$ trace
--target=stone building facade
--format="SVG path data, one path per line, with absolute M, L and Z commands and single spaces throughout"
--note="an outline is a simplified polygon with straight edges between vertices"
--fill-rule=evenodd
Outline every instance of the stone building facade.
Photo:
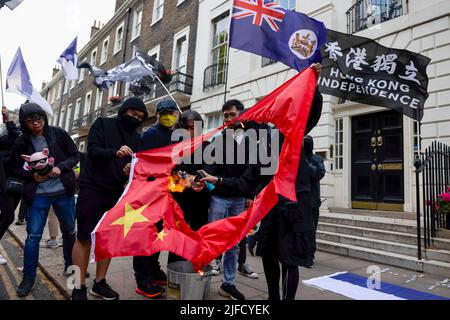
M 107 70 L 131 59 L 134 55 L 136 47 L 156 57 L 168 69 L 174 73 L 171 83 L 166 86 L 182 108 L 189 107 L 192 88 L 192 76 L 194 65 L 198 6 L 198 2 L 194 0 L 116 0 L 115 12 L 113 17 L 105 24 L 95 22 L 91 29 L 91 37 L 88 43 L 82 48 L 78 49 L 78 61 L 87 61 L 103 69 Z M 50 120 L 52 125 L 60 126 L 70 132 L 81 151 L 85 151 L 87 135 L 90 127 L 94 120 L 100 116 L 115 116 L 123 100 L 132 94 L 129 90 L 129 85 L 125 83 L 117 83 L 107 91 L 100 91 L 93 84 L 93 78 L 86 69 L 81 69 L 79 80 L 71 81 L 65 81 L 62 71 L 54 68 L 51 80 L 43 88 L 41 93 L 53 107 L 55 115 Z M 167 96 L 167 92 L 157 83 L 149 95 L 142 96 L 145 102 L 150 115 L 155 116 L 155 103 L 160 99 Z M 152 122 L 153 118 L 148 121 L 147 126 Z
M 318 125 L 312 132 L 315 142 L 315 151 L 326 158 L 327 175 L 322 181 L 323 211 L 332 208 L 358 208 L 410 212 L 414 211 L 415 193 L 413 160 L 419 150 L 418 125 L 413 120 L 383 108 L 351 102 L 344 102 L 325 94 L 322 116 Z M 405 49 L 425 55 L 431 59 L 427 72 L 430 79 L 428 90 L 430 95 L 426 103 L 421 128 L 421 146 L 422 150 L 437 140 L 450 145 L 450 2 L 441 0 L 418 1 L 396 0 L 319 0 L 315 1 L 301 0 L 279 0 L 284 7 L 297 10 L 324 22 L 327 28 L 371 38 L 388 47 Z M 218 47 L 227 45 L 230 12 L 232 4 L 231 0 L 199 0 L 199 24 L 203 26 L 198 29 L 194 77 L 194 86 L 190 106 L 204 115 L 209 130 L 222 123 L 220 108 L 226 98 L 240 99 L 247 108 L 251 106 L 293 76 L 295 72 L 282 64 L 245 52 L 230 48 L 229 60 L 225 59 L 227 52 L 216 52 Z M 378 118 L 374 132 L 384 141 L 384 146 L 394 149 L 399 162 L 395 168 L 383 167 L 382 158 L 380 163 L 382 170 L 371 173 L 369 178 L 355 181 L 355 165 L 357 158 L 355 149 L 358 125 L 367 130 L 374 122 Z M 358 194 L 364 194 L 366 201 L 357 201 Z M 374 177 L 376 185 L 371 185 Z

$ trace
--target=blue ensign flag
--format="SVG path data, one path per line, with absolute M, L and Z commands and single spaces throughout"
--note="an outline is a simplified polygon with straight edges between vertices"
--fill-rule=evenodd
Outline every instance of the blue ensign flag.
M 33 87 L 20 47 L 19 47 L 8 71 L 6 79 L 6 91 L 16 93 L 21 95 L 25 97 L 30 101 L 36 103 L 45 111 L 52 116 L 53 112 L 52 108 L 48 102 L 43 98 L 37 90 Z
M 66 79 L 69 80 L 78 80 L 78 71 L 77 66 L 78 62 L 77 51 L 77 36 L 60 56 L 58 60 L 57 60 L 62 66 L 63 71 Z
M 299 71 L 303 70 L 313 63 L 322 61 L 320 51 L 321 46 L 326 42 L 327 32 L 326 28 L 323 23 L 311 18 L 304 14 L 285 9 L 273 0 L 234 0 L 233 11 L 230 28 L 230 47 L 253 53 L 259 55 L 281 62 Z

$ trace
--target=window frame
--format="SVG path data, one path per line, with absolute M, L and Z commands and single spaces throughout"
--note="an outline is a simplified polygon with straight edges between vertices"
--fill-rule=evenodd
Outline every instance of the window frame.
M 172 62 L 172 70 L 177 70 L 177 72 L 180 67 L 176 67 L 178 60 L 178 50 L 177 52 L 178 47 L 177 45 L 179 40 L 183 38 L 184 37 L 186 38 L 185 43 L 186 41 L 186 50 L 184 67 L 185 71 L 181 73 L 187 73 L 188 60 L 189 48 L 189 40 L 190 26 L 187 26 L 187 27 L 180 31 L 176 34 L 175 33 L 173 41 Z
M 132 42 L 136 39 L 141 35 L 142 24 L 143 12 L 143 7 L 141 4 L 141 6 L 137 8 L 134 12 L 133 16 L 132 35 L 130 42 Z M 139 17 L 140 15 L 139 30 L 138 32 L 136 32 L 137 24 L 137 17 Z
M 113 55 L 114 55 L 121 51 L 123 46 L 124 29 L 124 21 L 122 21 L 122 23 L 116 28 L 114 46 L 113 51 Z M 119 38 L 118 36 L 118 32 L 121 28 L 122 30 L 121 37 Z M 120 38 L 120 47 L 118 47 L 118 44 Z
M 100 59 L 100 66 L 107 62 L 108 58 L 109 49 L 110 43 L 110 37 L 109 35 L 103 40 L 102 45 L 102 51 Z M 107 45 L 106 50 L 105 49 L 105 43 L 107 43 Z M 105 55 L 105 50 L 106 52 L 106 54 Z
M 164 0 L 154 0 L 153 5 L 152 17 L 152 21 L 151 26 L 152 26 L 158 22 L 163 18 L 164 14 Z M 160 7 L 161 9 L 161 16 L 159 17 L 156 16 L 157 11 Z M 157 6 L 159 2 L 161 2 L 158 7 Z
M 334 170 L 337 171 L 342 171 L 344 167 L 344 119 L 342 118 L 337 118 L 339 119 L 335 119 L 335 134 L 334 155 L 333 153 L 334 161 Z M 342 145 L 342 153 L 340 152 L 340 148 Z M 342 133 L 342 142 L 340 138 L 340 137 Z
M 84 101 L 85 101 L 83 108 L 83 116 L 89 115 L 92 103 L 92 90 L 90 91 L 86 93 Z M 87 101 L 87 97 L 90 96 L 89 102 L 90 102 L 88 106 Z

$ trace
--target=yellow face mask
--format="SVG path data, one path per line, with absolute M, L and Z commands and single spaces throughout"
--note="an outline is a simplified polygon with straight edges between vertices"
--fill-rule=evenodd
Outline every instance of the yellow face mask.
M 176 116 L 175 116 L 168 114 L 160 117 L 159 121 L 161 125 L 165 127 L 170 128 L 175 125 L 175 124 L 177 120 Z

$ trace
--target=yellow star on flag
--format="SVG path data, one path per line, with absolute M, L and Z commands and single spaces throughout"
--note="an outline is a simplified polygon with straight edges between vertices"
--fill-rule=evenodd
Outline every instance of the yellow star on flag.
M 179 229 L 179 224 L 180 226 L 181 221 L 176 221 L 176 228 Z
M 161 232 L 157 233 L 157 239 L 163 241 L 165 236 L 169 235 L 164 233 L 164 228 Z
M 129 203 L 126 203 L 125 208 L 125 215 L 122 217 L 113 222 L 111 225 L 123 225 L 124 227 L 124 238 L 125 238 L 135 223 L 146 222 L 150 221 L 146 218 L 146 217 L 142 215 L 142 212 L 146 209 L 148 205 L 143 206 L 138 209 L 134 209 Z

